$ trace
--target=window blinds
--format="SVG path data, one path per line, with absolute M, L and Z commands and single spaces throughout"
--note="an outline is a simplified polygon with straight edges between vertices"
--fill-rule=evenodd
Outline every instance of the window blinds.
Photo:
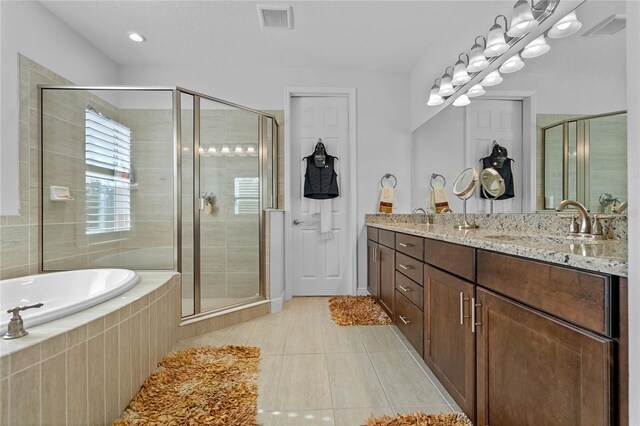
M 86 234 L 95 234 L 130 230 L 130 221 L 131 211 L 130 182 L 131 166 L 131 130 L 115 121 L 103 116 L 88 106 L 85 116 L 85 158 L 86 168 L 85 177 L 86 199 Z

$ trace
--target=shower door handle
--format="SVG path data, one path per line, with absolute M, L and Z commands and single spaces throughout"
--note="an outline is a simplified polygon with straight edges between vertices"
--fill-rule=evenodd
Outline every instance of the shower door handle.
M 294 225 L 298 225 L 302 223 L 304 223 L 304 221 L 298 219 L 294 219 L 293 222 Z

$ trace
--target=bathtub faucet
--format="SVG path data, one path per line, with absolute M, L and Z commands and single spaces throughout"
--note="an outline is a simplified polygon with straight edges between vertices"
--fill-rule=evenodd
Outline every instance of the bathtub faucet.
M 13 339 L 25 336 L 29 333 L 24 329 L 23 321 L 19 313 L 21 311 L 28 309 L 35 308 L 39 308 L 43 306 L 43 303 L 39 303 L 32 305 L 19 307 L 15 307 L 8 310 L 7 309 L 7 313 L 11 313 L 12 317 L 8 325 L 8 329 L 7 333 L 2 337 L 5 339 Z

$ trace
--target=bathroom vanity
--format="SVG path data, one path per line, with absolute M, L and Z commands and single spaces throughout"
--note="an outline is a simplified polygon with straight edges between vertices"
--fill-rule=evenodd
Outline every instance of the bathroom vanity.
M 419 225 L 407 223 L 378 223 L 367 217 L 369 289 L 460 407 L 476 425 L 627 425 L 627 279 L 626 240 L 584 242 L 569 238 L 482 229 L 461 232 L 445 225 Z

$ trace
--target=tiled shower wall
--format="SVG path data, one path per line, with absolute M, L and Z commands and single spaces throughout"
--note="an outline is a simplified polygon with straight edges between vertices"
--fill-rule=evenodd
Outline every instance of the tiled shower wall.
M 124 267 L 144 269 L 172 268 L 173 220 L 171 120 L 170 110 L 120 110 L 98 97 L 83 91 L 47 93 L 45 111 L 52 113 L 45 116 L 46 165 L 45 186 L 52 185 L 70 186 L 75 201 L 65 202 L 48 201 L 45 193 L 45 268 L 64 269 L 110 266 L 118 262 Z M 77 114 L 83 108 L 70 109 L 69 106 L 83 107 L 88 104 L 130 127 L 135 135 L 132 154 L 137 188 L 131 191 L 133 232 L 123 238 L 106 240 L 97 236 L 87 236 L 84 230 L 84 117 Z M 19 57 L 20 73 L 19 154 L 20 216 L 0 216 L 0 280 L 37 272 L 39 259 L 38 240 L 39 179 L 38 174 L 39 150 L 37 84 L 71 85 L 69 81 L 23 56 Z M 280 129 L 278 140 L 278 208 L 284 208 L 284 113 L 280 110 L 268 112 L 276 116 Z M 230 161 L 230 169 L 243 167 L 237 159 Z M 241 234 L 250 228 L 231 224 Z M 221 294 L 213 286 L 210 294 Z M 206 243 L 212 250 L 217 243 Z M 215 224 L 210 230 L 215 231 Z

